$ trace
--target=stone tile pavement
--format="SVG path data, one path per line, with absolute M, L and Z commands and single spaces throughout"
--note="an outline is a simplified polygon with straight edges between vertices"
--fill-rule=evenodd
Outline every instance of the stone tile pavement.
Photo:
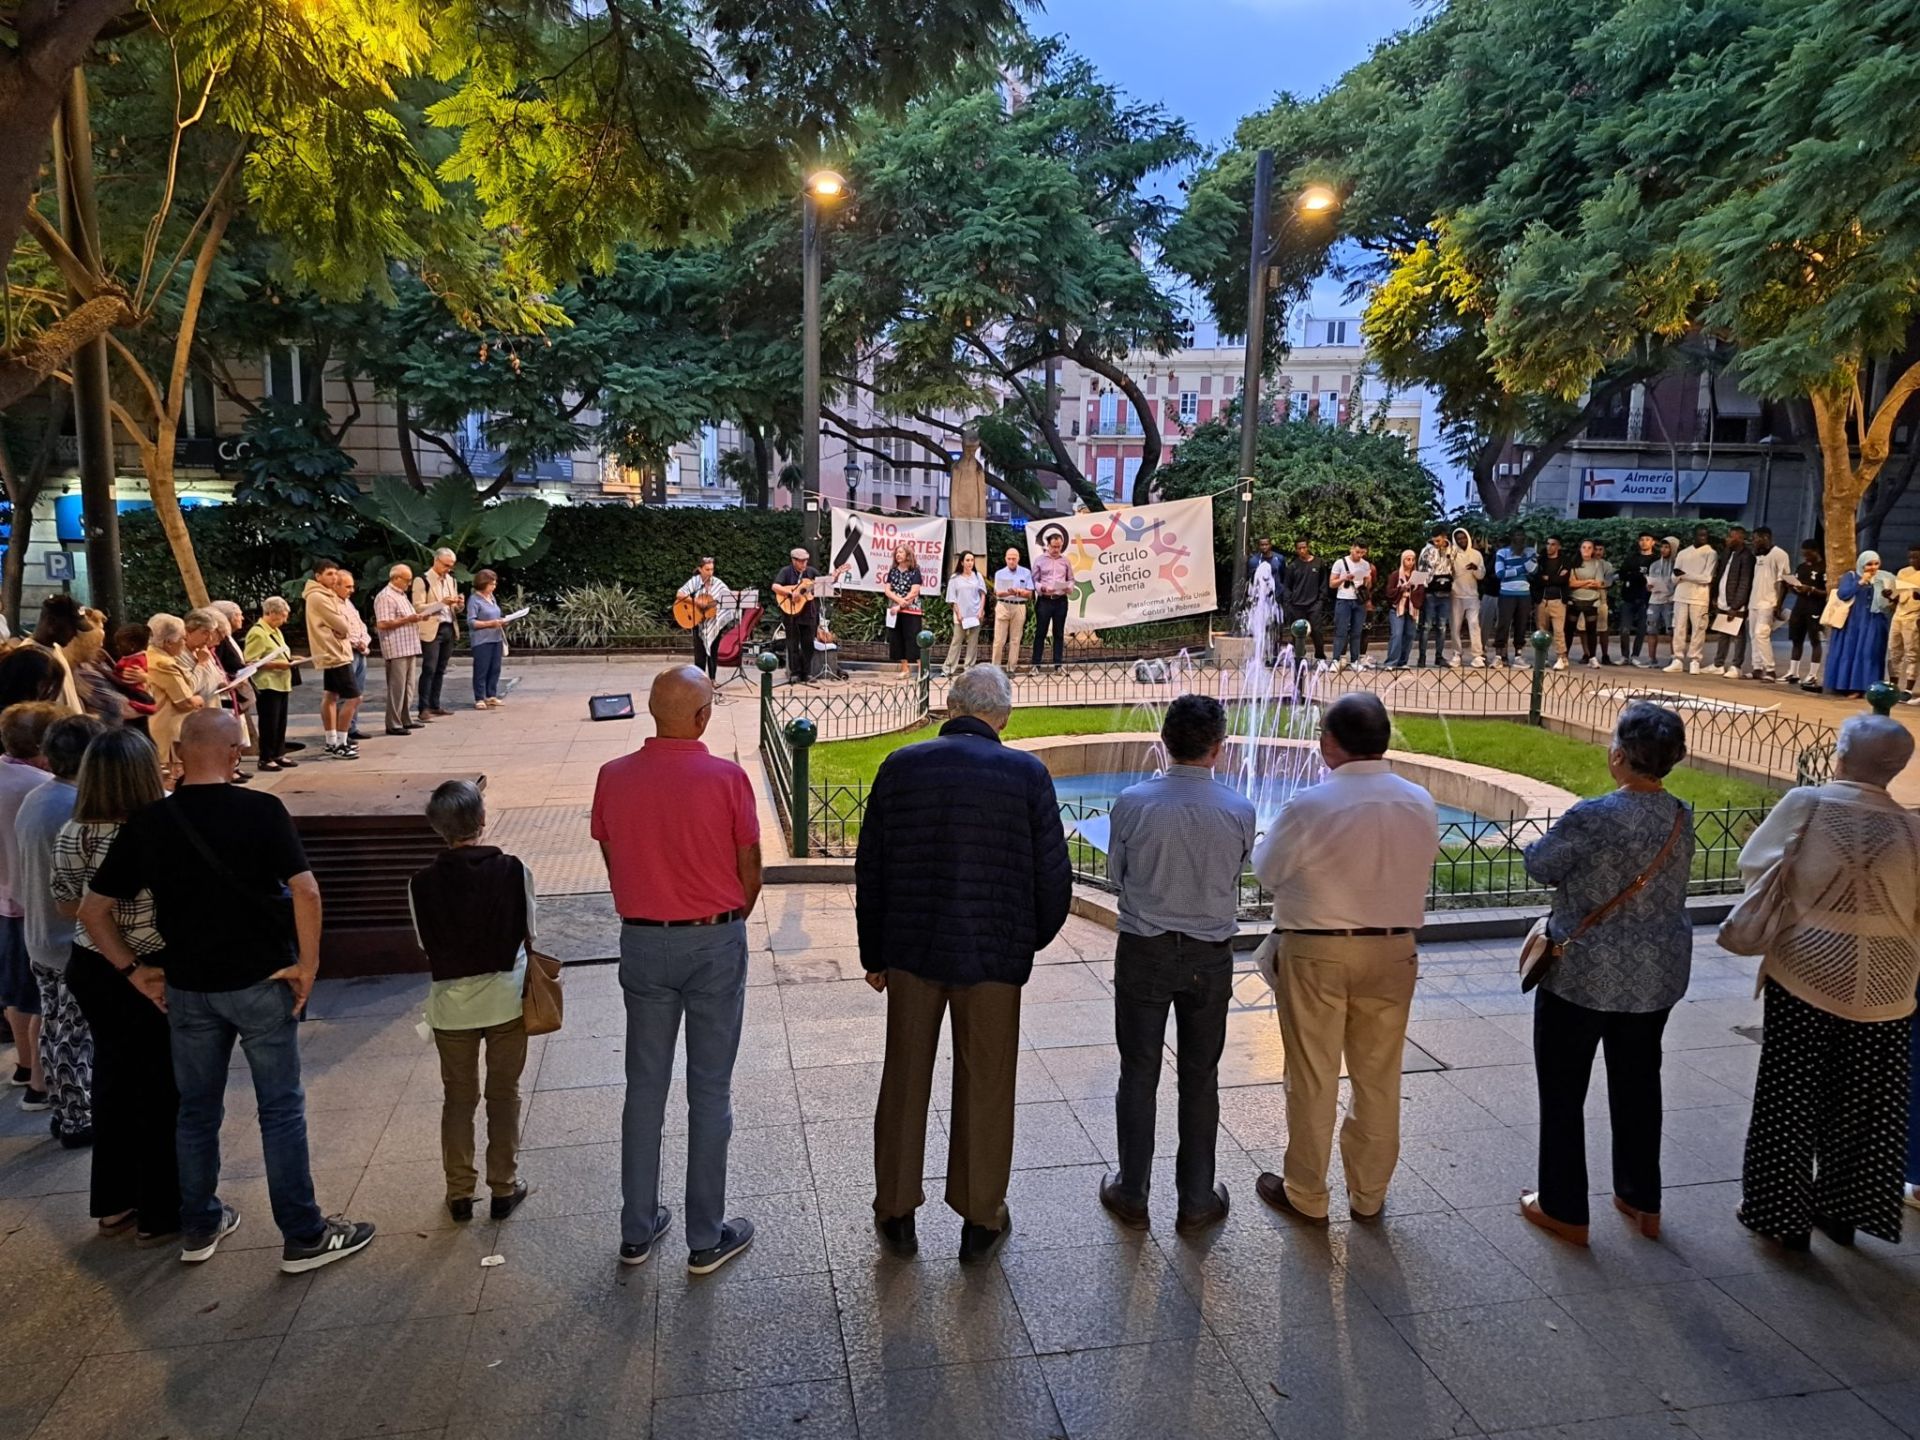
M 1219 1160 L 1236 1208 L 1215 1233 L 1175 1238 L 1164 1175 L 1151 1236 L 1117 1229 L 1097 1206 L 1094 1187 L 1113 1154 L 1109 934 L 1077 919 L 1046 953 L 1025 996 L 1012 1238 L 998 1261 L 975 1271 L 956 1264 L 958 1221 L 940 1202 L 944 1115 L 930 1136 L 922 1257 L 902 1264 L 877 1252 L 868 1212 L 871 1117 L 882 1052 L 882 1002 L 859 981 L 846 888 L 773 890 L 752 920 L 751 990 L 736 1088 L 730 1207 L 761 1226 L 753 1251 L 712 1278 L 690 1280 L 672 1243 L 652 1266 L 624 1271 L 614 1261 L 623 1014 L 611 966 L 570 970 L 568 1029 L 534 1043 L 526 1090 L 524 1171 L 539 1191 L 510 1222 L 455 1227 L 439 1204 L 437 1063 L 416 1033 L 421 979 L 322 982 L 304 1035 L 314 1167 L 322 1205 L 378 1221 L 381 1234 L 366 1255 L 305 1277 L 279 1275 L 245 1070 L 237 1060 L 226 1132 L 227 1192 L 246 1222 L 204 1267 L 89 1233 L 86 1156 L 54 1147 L 38 1118 L 5 1108 L 0 1134 L 0 1439 L 415 1436 L 454 1440 L 746 1437 L 1378 1437 L 1402 1440 L 1487 1433 L 1586 1440 L 1713 1440 L 1920 1435 L 1920 1226 L 1904 1245 L 1777 1255 L 1732 1221 L 1758 1018 L 1745 968 L 1701 940 L 1693 990 L 1668 1031 L 1666 1239 L 1650 1244 L 1598 1211 L 1591 1253 L 1563 1249 L 1513 1213 L 1534 1157 L 1530 1029 L 1504 947 L 1440 946 L 1426 953 L 1413 1040 L 1437 1066 L 1405 1075 L 1405 1148 L 1384 1224 L 1303 1229 L 1259 1206 L 1252 1179 L 1277 1163 L 1286 1137 L 1278 1034 L 1252 977 L 1242 977 L 1225 1066 Z M 1605 1190 L 1605 1087 L 1589 1103 L 1596 1185 Z M 669 1187 L 683 1174 L 679 1116 L 666 1146 Z M 1171 1076 L 1163 1087 L 1161 1150 L 1173 1150 Z

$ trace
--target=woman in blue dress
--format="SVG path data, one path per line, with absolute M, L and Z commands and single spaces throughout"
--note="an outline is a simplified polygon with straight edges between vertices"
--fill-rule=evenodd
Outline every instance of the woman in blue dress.
M 1894 585 L 1893 577 L 1883 572 L 1878 552 L 1864 551 L 1859 555 L 1855 568 L 1841 577 L 1833 591 L 1839 598 L 1853 602 L 1845 624 L 1832 634 L 1826 677 L 1828 688 L 1835 693 L 1857 699 L 1869 687 L 1885 678 Z

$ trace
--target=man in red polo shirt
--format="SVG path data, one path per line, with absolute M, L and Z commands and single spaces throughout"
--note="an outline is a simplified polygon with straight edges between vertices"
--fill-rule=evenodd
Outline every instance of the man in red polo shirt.
M 648 698 L 656 733 L 638 751 L 601 767 L 592 806 L 591 831 L 603 853 L 615 906 L 622 917 L 620 977 L 627 1013 L 626 1060 L 627 1084 L 622 1129 L 622 1264 L 644 1265 L 672 1217 L 658 1197 L 663 1118 L 681 1017 L 686 1017 L 688 1111 L 686 1221 L 690 1273 L 709 1274 L 746 1249 L 755 1234 L 751 1221 L 724 1216 L 727 1151 L 732 1128 L 730 1086 L 741 1032 L 747 962 L 745 918 L 759 895 L 761 870 L 757 809 L 750 782 L 740 766 L 710 754 L 700 739 L 711 719 L 714 693 L 710 679 L 693 666 L 679 666 L 656 677 Z

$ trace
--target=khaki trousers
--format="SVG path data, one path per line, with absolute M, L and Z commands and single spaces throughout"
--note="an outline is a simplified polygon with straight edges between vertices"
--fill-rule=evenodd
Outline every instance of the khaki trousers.
M 925 1202 L 922 1179 L 932 1077 L 943 1015 L 952 1009 L 954 1065 L 946 1203 L 967 1222 L 993 1229 L 1002 1227 L 1011 1166 L 1021 990 L 1017 985 L 993 982 L 967 986 L 943 986 L 895 968 L 886 972 L 887 1024 L 884 1068 L 875 1122 L 876 1217 L 887 1220 L 910 1214 Z
M 410 655 L 385 659 L 386 687 L 386 727 L 389 731 L 406 729 L 411 721 L 412 708 L 415 703 L 420 656 Z
M 1909 614 L 1903 615 L 1896 612 L 1891 622 L 1887 666 L 1889 678 L 1901 689 L 1913 691 L 1920 676 L 1920 615 Z
M 995 626 L 991 644 L 990 663 L 1002 668 L 1010 675 L 1017 671 L 1023 634 L 1028 611 L 1027 603 L 996 602 L 995 613 Z
M 1549 600 L 1540 602 L 1536 623 L 1537 630 L 1548 632 L 1552 636 L 1555 659 L 1568 657 L 1566 632 L 1567 602 L 1559 600 Z M 1524 653 L 1516 641 L 1516 653 Z
M 443 1078 L 442 1151 L 450 1201 L 471 1198 L 476 1184 L 474 1123 L 475 1109 L 482 1095 L 479 1067 L 483 1044 L 486 1055 L 485 1097 L 487 1114 L 487 1183 L 492 1196 L 511 1196 L 517 1176 L 517 1155 L 520 1113 L 519 1081 L 525 1065 L 528 1039 L 522 1017 L 500 1025 L 466 1030 L 433 1030 Z
M 1398 1158 L 1400 1089 L 1405 1034 L 1417 976 L 1414 936 L 1314 936 L 1290 933 L 1282 936 L 1276 1007 L 1285 1047 L 1285 1085 L 1289 1138 L 1282 1173 L 1288 1196 L 1305 1215 L 1325 1216 L 1329 1205 L 1328 1177 L 1343 1051 L 1352 1093 L 1351 1108 L 1339 1137 L 1351 1208 L 1364 1216 L 1379 1212 Z

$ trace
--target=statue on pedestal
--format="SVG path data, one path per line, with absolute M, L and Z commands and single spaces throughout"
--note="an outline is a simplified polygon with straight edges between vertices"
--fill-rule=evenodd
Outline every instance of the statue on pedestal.
M 988 571 L 984 555 L 986 543 L 986 473 L 978 456 L 979 439 L 976 431 L 970 427 L 964 432 L 962 456 L 953 466 L 950 474 L 949 509 L 951 524 L 951 541 L 947 550 L 947 571 L 951 575 L 962 552 L 970 550 L 981 559 L 980 568 Z

